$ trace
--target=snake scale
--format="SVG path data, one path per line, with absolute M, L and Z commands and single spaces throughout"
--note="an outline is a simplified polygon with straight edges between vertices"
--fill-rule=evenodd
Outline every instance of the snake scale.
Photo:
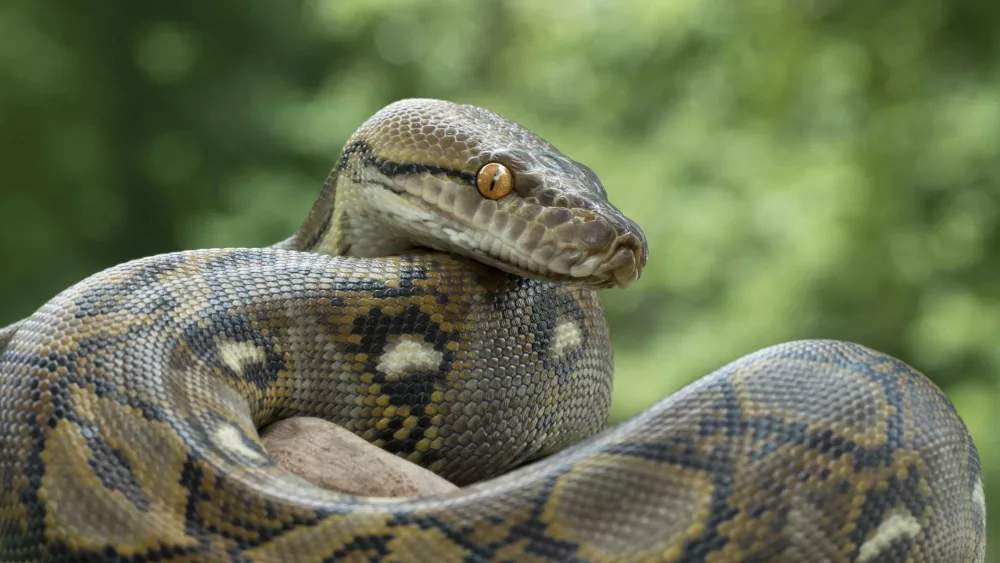
M 350 139 L 301 230 L 271 248 L 198 250 L 139 259 L 101 272 L 62 292 L 28 318 L 0 332 L 0 561 L 74 561 L 460 561 L 885 562 L 967 563 L 984 561 L 986 511 L 978 454 L 962 421 L 940 389 L 904 363 L 859 345 L 832 341 L 800 341 L 773 346 L 737 360 L 663 400 L 624 424 L 604 429 L 611 396 L 612 362 L 608 329 L 595 289 L 633 284 L 647 262 L 643 231 L 613 206 L 595 174 L 531 132 L 487 110 L 435 100 L 403 100 L 376 112 Z M 361 498 L 319 489 L 280 468 L 263 450 L 256 431 L 275 420 L 300 415 L 324 417 L 465 487 L 455 492 L 410 499 Z

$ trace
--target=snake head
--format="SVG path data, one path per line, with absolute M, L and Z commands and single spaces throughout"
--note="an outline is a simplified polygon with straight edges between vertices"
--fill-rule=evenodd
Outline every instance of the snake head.
M 519 275 L 597 288 L 627 287 L 639 278 L 649 252 L 643 231 L 611 203 L 599 178 L 590 168 L 567 157 L 547 141 L 519 125 L 485 109 L 438 100 L 412 99 L 395 102 L 376 113 L 353 134 L 344 149 L 334 208 L 341 224 L 341 250 L 352 255 L 371 256 L 422 246 L 463 255 Z

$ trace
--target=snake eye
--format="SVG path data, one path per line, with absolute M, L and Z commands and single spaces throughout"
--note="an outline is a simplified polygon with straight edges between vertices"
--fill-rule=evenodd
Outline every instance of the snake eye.
M 477 188 L 481 195 L 492 200 L 498 200 L 506 196 L 512 191 L 514 182 L 512 174 L 508 168 L 501 164 L 497 163 L 488 163 L 481 168 L 477 174 L 476 179 Z

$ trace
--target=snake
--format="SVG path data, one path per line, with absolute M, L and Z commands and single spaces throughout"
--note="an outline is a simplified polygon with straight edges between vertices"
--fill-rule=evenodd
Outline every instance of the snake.
M 64 291 L 0 334 L 0 559 L 7 562 L 541 561 L 967 563 L 984 561 L 986 510 L 979 455 L 964 423 L 941 389 L 905 362 L 858 344 L 833 340 L 796 340 L 759 349 L 696 380 L 623 423 L 608 427 L 613 375 L 611 338 L 598 290 L 628 288 L 640 278 L 650 251 L 643 230 L 612 204 L 598 176 L 533 132 L 489 110 L 440 100 L 410 99 L 395 102 L 376 112 L 350 137 L 300 230 L 270 247 L 191 250 L 141 258 L 103 270 Z M 263 448 L 258 431 L 276 421 L 297 416 L 320 417 L 457 484 L 457 490 L 407 498 L 366 497 L 322 489 L 282 468 Z

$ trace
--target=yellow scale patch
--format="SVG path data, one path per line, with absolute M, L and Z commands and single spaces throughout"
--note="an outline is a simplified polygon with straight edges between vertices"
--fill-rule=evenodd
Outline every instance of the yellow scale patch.
M 305 563 L 322 562 L 350 544 L 369 536 L 377 536 L 391 533 L 396 537 L 387 544 L 392 553 L 383 560 L 403 563 L 427 560 L 426 555 L 433 554 L 435 562 L 462 561 L 467 555 L 466 551 L 448 540 L 438 529 L 422 529 L 417 526 L 402 526 L 389 528 L 387 524 L 391 516 L 387 511 L 379 513 L 372 511 L 367 513 L 359 512 L 345 516 L 331 516 L 317 525 L 295 529 L 276 538 L 265 545 L 247 551 L 242 554 L 251 561 L 267 562 L 285 560 Z M 367 561 L 376 554 L 356 552 L 352 555 L 360 561 Z
M 559 478 L 543 510 L 542 521 L 549 523 L 546 531 L 551 537 L 581 544 L 578 556 L 595 561 L 615 561 L 628 556 L 636 561 L 668 561 L 680 557 L 685 541 L 702 533 L 709 514 L 713 488 L 708 476 L 695 470 L 652 460 L 605 455 L 599 455 L 582 460 L 568 473 Z M 622 494 L 621 483 L 642 483 L 649 494 Z M 613 474 L 618 486 L 602 488 L 601 484 Z M 608 528 L 605 522 L 616 522 L 617 526 Z
M 131 465 L 134 478 L 143 494 L 151 502 L 147 510 L 142 510 L 126 498 L 123 493 L 105 487 L 87 462 L 90 450 L 78 426 L 62 419 L 54 429 L 47 429 L 45 450 L 41 454 L 46 470 L 38 496 L 46 505 L 46 533 L 48 541 L 63 541 L 71 549 L 102 549 L 106 544 L 114 545 L 119 554 L 128 556 L 157 548 L 162 543 L 178 546 L 193 546 L 198 542 L 184 533 L 184 514 L 189 492 L 178 483 L 188 451 L 167 423 L 146 420 L 138 410 L 106 398 L 100 398 L 90 390 L 75 387 L 70 390 L 76 411 L 82 420 L 100 426 L 109 446 L 120 451 Z
M 822 381 L 817 380 L 816 387 L 785 388 L 780 391 L 774 390 L 772 385 L 761 381 L 767 379 L 774 368 L 774 359 L 763 359 L 744 367 L 732 377 L 744 416 L 748 418 L 772 415 L 780 415 L 787 422 L 799 421 L 809 425 L 809 431 L 828 428 L 866 448 L 876 448 L 884 445 L 887 439 L 888 419 L 891 414 L 881 387 L 862 375 L 846 369 L 829 369 L 825 364 L 807 360 L 782 360 L 787 369 L 798 369 L 804 372 L 824 372 Z M 829 409 L 825 412 L 819 412 L 811 408 L 813 398 L 829 393 L 829 389 L 865 390 L 863 395 L 856 390 L 858 400 L 863 400 L 873 407 L 863 430 L 842 431 L 843 425 L 835 418 L 836 411 Z

